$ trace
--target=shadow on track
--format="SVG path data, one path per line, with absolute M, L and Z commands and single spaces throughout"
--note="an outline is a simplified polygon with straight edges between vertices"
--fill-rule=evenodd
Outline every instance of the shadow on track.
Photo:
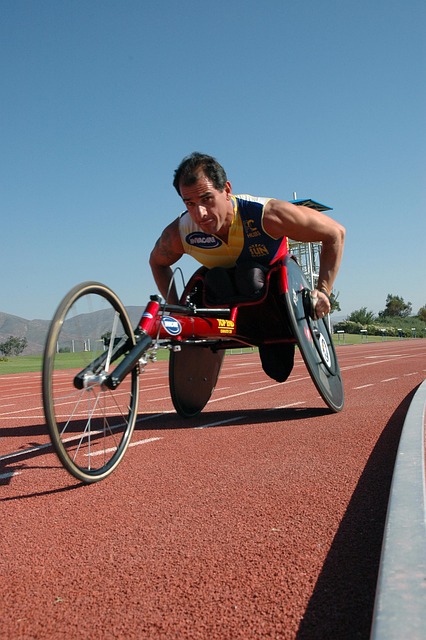
M 400 437 L 405 416 L 417 388 L 407 395 L 390 418 L 370 456 L 331 546 L 296 636 L 297 640 L 328 640 L 335 638 L 340 640 L 369 639 L 383 535 L 393 471 Z
M 232 427 L 238 427 L 269 423 L 286 422 L 298 420 L 308 420 L 330 414 L 335 415 L 327 408 L 284 408 L 280 409 L 253 409 L 245 411 L 206 411 L 191 419 L 183 419 L 175 413 L 139 414 L 133 436 L 138 432 L 151 431 Z M 0 487 L 9 485 L 14 473 L 20 473 L 27 469 L 35 467 L 22 463 L 53 452 L 50 440 L 41 443 L 33 439 L 37 436 L 48 436 L 46 425 L 40 424 L 6 428 L 2 429 L 2 438 L 13 437 L 29 438 L 17 451 L 0 458 Z M 26 498 L 64 491 L 86 485 L 79 482 L 78 484 L 49 491 L 13 497 L 0 498 L 0 502 L 20 498 Z M 58 459 L 57 466 L 62 467 Z M 312 429 L 316 422 L 312 421 Z M 41 467 L 46 470 L 46 466 Z
M 5 502 L 26 499 L 50 495 L 54 495 L 60 493 L 66 492 L 81 488 L 91 486 L 84 483 L 78 482 L 80 483 L 70 486 L 62 487 L 38 492 L 34 492 L 29 494 L 24 494 L 6 497 L 0 499 L 0 502 Z M 45 469 L 45 467 L 42 468 Z
M 151 418 L 142 414 L 138 416 L 138 420 L 135 427 L 135 431 L 147 431 L 189 429 L 208 427 L 209 428 L 217 428 L 234 426 L 238 427 L 266 423 L 286 422 L 298 420 L 307 420 L 328 415 L 338 415 L 327 408 L 308 408 L 299 408 L 263 409 L 204 411 L 194 418 L 183 418 L 174 413 L 167 413 Z M 312 427 L 316 426 L 313 421 Z

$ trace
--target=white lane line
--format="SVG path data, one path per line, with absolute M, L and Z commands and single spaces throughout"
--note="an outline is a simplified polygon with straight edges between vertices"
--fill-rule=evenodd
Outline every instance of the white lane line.
M 210 399 L 208 404 L 215 402 L 223 401 L 228 399 L 245 395 L 264 391 L 266 389 L 277 387 L 282 387 L 286 385 L 304 380 L 309 380 L 312 378 L 308 375 L 302 378 L 290 379 L 287 380 L 283 383 L 276 383 L 260 387 L 256 389 L 246 390 L 246 391 L 217 398 Z
M 377 365 L 383 364 L 387 362 L 395 362 L 395 356 L 388 359 L 380 358 L 373 361 L 340 367 L 341 371 L 345 371 L 360 368 Z M 418 357 L 417 354 L 410 355 L 401 355 L 400 358 L 409 358 Z
M 247 416 L 242 415 L 237 417 L 203 425 L 193 428 L 196 429 L 202 429 L 210 427 L 218 426 L 229 423 L 239 420 L 247 419 Z M 291 403 L 277 407 L 269 408 L 264 411 L 274 411 L 280 409 L 287 408 L 299 405 L 305 404 L 307 403 L 303 401 Z
M 4 413 L 0 418 L 4 419 L 7 416 L 15 416 L 18 414 L 23 414 L 28 413 L 32 411 L 36 411 L 41 409 L 43 407 L 37 406 L 39 407 L 31 407 L 26 409 L 11 411 Z M 33 418 L 34 416 L 30 415 L 29 417 Z M 40 416 L 36 416 L 37 418 Z
M 239 367 L 256 366 L 257 364 L 257 362 L 244 362 L 240 363 L 233 363 L 233 366 L 235 367 Z
M 194 427 L 194 431 L 196 429 L 202 429 L 221 425 L 240 420 L 247 418 L 247 416 L 243 416 L 243 415 L 234 418 L 228 419 L 222 421 L 218 421 L 213 423 L 210 423 L 196 427 Z
M 353 388 L 356 390 L 361 389 L 373 386 L 375 385 L 371 383 L 372 384 L 367 384 L 356 387 Z
M 19 475 L 23 472 L 19 471 L 12 471 L 6 473 L 0 474 L 0 480 L 2 480 L 10 478 L 16 475 Z
M 393 357 L 391 358 L 400 357 L 405 357 L 405 354 L 383 354 L 381 355 L 373 355 L 363 356 L 367 359 L 382 359 L 388 357 Z
M 48 443 L 29 448 L 23 450 L 0 456 L 0 461 L 6 460 L 23 456 L 48 448 L 52 446 L 51 442 Z M 160 417 L 167 413 L 172 413 L 172 411 L 162 412 L 163 413 L 150 414 L 143 417 L 137 419 L 136 424 L 143 422 L 150 419 Z M 66 443 L 71 442 L 74 440 L 78 440 L 81 438 L 81 434 L 63 439 L 62 442 Z M 102 433 L 99 431 L 95 432 L 92 432 L 92 435 L 96 435 Z M 119 425 L 115 428 L 119 428 L 124 425 Z
M 274 411 L 278 409 L 290 408 L 292 407 L 301 405 L 306 404 L 306 401 L 298 401 L 300 402 L 295 402 L 286 404 L 284 405 L 278 406 L 274 408 L 266 409 L 269 411 Z
M 391 381 L 398 380 L 398 377 L 393 377 L 391 378 L 382 380 L 381 382 L 387 382 Z
M 0 415 L 0 420 L 6 420 L 10 421 L 14 420 L 23 421 L 28 421 L 31 419 L 32 423 L 35 420 L 40 420 L 44 425 L 45 423 L 45 416 L 43 415 L 20 416 L 15 415 L 15 412 L 10 412 L 6 415 Z M 34 426 L 31 423 L 26 426 Z
M 153 437 L 134 442 L 129 443 L 129 448 L 143 444 L 145 444 L 163 439 L 160 437 Z M 87 457 L 93 457 L 113 452 L 117 450 L 117 447 L 110 447 L 112 448 L 105 449 L 90 453 L 91 454 L 86 454 Z

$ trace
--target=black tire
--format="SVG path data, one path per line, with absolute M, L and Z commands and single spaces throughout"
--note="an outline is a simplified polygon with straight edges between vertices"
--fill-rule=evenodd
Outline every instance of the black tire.
M 126 310 L 114 292 L 104 285 L 94 282 L 85 282 L 73 288 L 62 300 L 50 324 L 44 352 L 42 378 L 42 391 L 45 416 L 52 444 L 62 464 L 69 473 L 84 483 L 92 483 L 104 479 L 118 466 L 129 444 L 137 417 L 139 393 L 138 367 L 135 367 L 116 390 L 110 390 L 102 383 L 107 372 L 111 373 L 116 365 L 135 343 L 134 333 Z
M 344 403 L 344 393 L 340 370 L 336 353 L 328 327 L 328 317 L 317 320 L 313 320 L 307 311 L 304 295 L 310 288 L 302 271 L 295 260 L 287 255 L 284 267 L 287 271 L 288 290 L 284 297 L 290 325 L 295 337 L 307 368 L 317 389 L 327 406 L 334 412 L 338 412 L 342 410 Z
M 208 402 L 214 390 L 220 371 L 225 353 L 224 349 L 216 352 L 209 347 L 198 345 L 182 344 L 180 351 L 171 351 L 169 362 L 169 384 L 172 401 L 176 411 L 181 417 L 192 418 L 199 414 Z

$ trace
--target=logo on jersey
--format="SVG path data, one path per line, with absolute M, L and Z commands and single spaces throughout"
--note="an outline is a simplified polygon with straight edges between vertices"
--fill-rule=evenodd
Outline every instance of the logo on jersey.
M 166 316 L 162 318 L 161 323 L 167 333 L 171 335 L 177 335 L 181 333 L 182 329 L 180 322 L 176 319 L 170 316 Z
M 222 245 L 222 241 L 218 238 L 212 235 L 202 232 L 193 232 L 188 234 L 185 239 L 188 244 L 192 246 L 199 247 L 205 249 L 213 249 L 217 248 Z
M 249 220 L 244 220 L 243 222 L 245 229 L 246 234 L 248 238 L 254 238 L 260 236 L 261 234 L 260 232 L 255 225 L 255 221 L 252 219 L 247 219 Z
M 254 258 L 258 258 L 269 255 L 269 251 L 268 250 L 264 244 L 254 244 L 249 246 L 250 255 Z

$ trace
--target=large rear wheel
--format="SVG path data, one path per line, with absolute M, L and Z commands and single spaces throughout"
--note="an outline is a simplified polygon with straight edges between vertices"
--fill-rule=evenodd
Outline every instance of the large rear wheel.
M 339 412 L 343 408 L 344 400 L 344 393 L 341 375 L 337 357 L 328 326 L 328 317 L 315 320 L 311 318 L 306 305 L 306 295 L 309 295 L 309 285 L 302 271 L 294 259 L 288 256 L 285 261 L 284 267 L 287 271 L 288 291 L 284 296 L 290 325 L 296 339 L 306 366 L 317 389 L 327 406 L 334 412 Z
M 127 312 L 118 297 L 107 286 L 94 282 L 88 282 L 76 286 L 67 294 L 59 306 L 51 323 L 46 342 L 43 361 L 42 384 L 44 412 L 52 443 L 61 462 L 67 471 L 82 482 L 91 483 L 104 479 L 118 466 L 129 444 L 137 416 L 139 391 L 137 366 L 130 372 L 117 389 L 111 390 L 104 385 L 104 381 L 135 343 L 135 338 Z

